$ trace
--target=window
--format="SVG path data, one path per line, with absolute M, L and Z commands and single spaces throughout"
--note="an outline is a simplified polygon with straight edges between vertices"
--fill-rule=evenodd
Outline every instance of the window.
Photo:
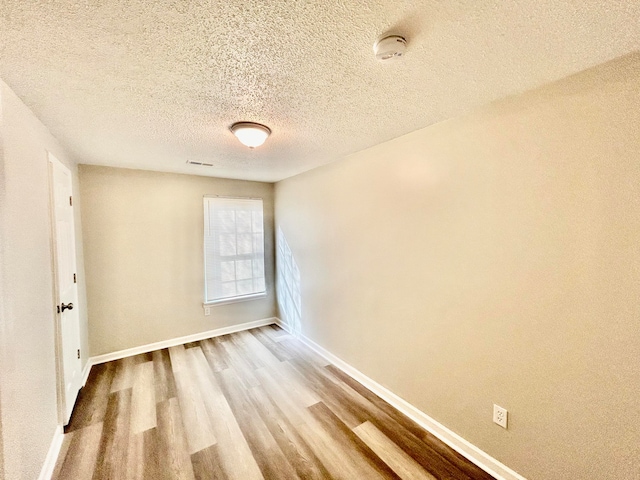
M 260 199 L 211 197 L 204 197 L 205 303 L 218 303 L 245 299 L 265 295 L 263 203 Z

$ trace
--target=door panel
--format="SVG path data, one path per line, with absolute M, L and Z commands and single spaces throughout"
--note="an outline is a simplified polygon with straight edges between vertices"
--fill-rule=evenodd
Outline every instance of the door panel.
M 60 163 L 53 155 L 49 154 L 50 173 L 52 192 L 52 204 L 54 227 L 56 298 L 58 309 L 57 317 L 59 337 L 59 345 L 58 352 L 61 362 L 63 417 L 64 424 L 68 423 L 78 392 L 81 387 L 81 362 L 79 358 L 80 340 L 79 330 L 78 297 L 76 278 L 75 233 L 73 208 L 71 199 L 72 195 L 72 179 L 70 170 Z M 67 308 L 71 303 L 73 308 Z

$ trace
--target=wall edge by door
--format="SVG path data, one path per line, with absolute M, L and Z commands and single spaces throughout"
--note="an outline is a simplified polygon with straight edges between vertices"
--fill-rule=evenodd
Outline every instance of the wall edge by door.
M 52 279 L 52 297 L 53 303 L 52 308 L 55 312 L 60 299 L 58 284 L 58 260 L 56 250 L 55 204 L 54 195 L 53 174 L 54 162 L 61 163 L 50 151 L 45 150 L 46 155 L 49 195 L 50 243 L 50 247 Z M 64 391 L 64 374 L 62 344 L 61 319 L 59 314 L 54 313 L 55 357 L 56 377 L 56 392 L 58 423 L 62 426 L 65 422 L 66 401 Z
M 62 426 L 57 426 L 55 431 L 48 451 L 39 476 L 38 475 L 38 480 L 50 480 L 54 471 L 55 467 L 62 445 L 64 439 L 64 435 Z

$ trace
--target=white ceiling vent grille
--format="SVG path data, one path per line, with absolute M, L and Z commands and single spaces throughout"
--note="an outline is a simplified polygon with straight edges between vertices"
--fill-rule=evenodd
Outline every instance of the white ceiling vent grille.
M 213 167 L 214 165 L 210 163 L 201 162 L 188 160 L 187 161 L 186 163 L 189 165 L 193 165 L 202 166 Z

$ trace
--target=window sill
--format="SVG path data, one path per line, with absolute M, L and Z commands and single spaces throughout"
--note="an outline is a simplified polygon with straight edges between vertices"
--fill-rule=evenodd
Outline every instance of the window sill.
M 203 303 L 203 308 L 209 307 L 229 304 L 241 302 L 254 300 L 267 297 L 267 292 L 263 292 L 249 295 L 233 297 L 218 300 L 210 302 Z

